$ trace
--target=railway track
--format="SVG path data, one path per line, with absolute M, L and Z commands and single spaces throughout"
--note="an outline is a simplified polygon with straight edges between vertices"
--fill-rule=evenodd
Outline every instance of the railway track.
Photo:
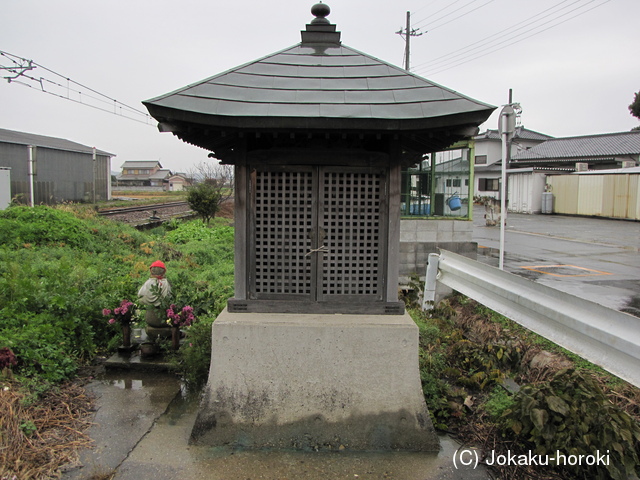
M 109 216 L 137 212 L 158 211 L 163 209 L 179 207 L 187 207 L 187 210 L 191 211 L 188 207 L 188 202 L 184 201 L 179 201 L 177 202 L 170 202 L 158 204 L 152 204 L 127 207 L 121 207 L 109 209 L 102 209 L 97 213 L 102 216 Z
M 119 221 L 129 224 L 138 228 L 152 227 L 175 218 L 187 217 L 194 214 L 186 201 L 180 201 L 155 204 L 151 204 L 117 208 L 104 209 L 99 211 L 98 214 Z

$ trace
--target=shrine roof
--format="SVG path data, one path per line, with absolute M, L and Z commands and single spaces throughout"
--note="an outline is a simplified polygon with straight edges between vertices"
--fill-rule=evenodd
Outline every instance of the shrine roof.
M 242 130 L 279 129 L 293 132 L 305 130 L 419 132 L 436 129 L 449 129 L 455 137 L 475 135 L 477 126 L 487 119 L 495 107 L 473 99 L 386 62 L 342 44 L 333 24 L 312 9 L 316 17 L 302 33 L 302 41 L 298 44 L 168 93 L 143 102 L 152 116 L 158 120 L 161 131 L 171 131 L 186 141 L 197 144 L 202 143 L 186 131 L 194 126 L 220 130 L 229 128 Z M 318 4 L 327 10 L 326 4 Z
M 301 43 L 292 47 L 145 102 L 151 114 L 157 117 L 170 117 L 171 110 L 185 119 L 190 117 L 213 124 L 243 126 L 263 126 L 267 118 L 272 126 L 274 119 L 279 119 L 282 127 L 300 127 L 300 119 L 307 119 L 306 125 L 312 126 L 316 119 L 342 120 L 339 124 L 345 127 L 364 119 L 371 126 L 402 128 L 401 122 L 408 121 L 411 128 L 440 123 L 448 117 L 464 115 L 482 121 L 493 111 L 494 107 L 470 98 L 344 45 L 331 45 L 321 49 Z

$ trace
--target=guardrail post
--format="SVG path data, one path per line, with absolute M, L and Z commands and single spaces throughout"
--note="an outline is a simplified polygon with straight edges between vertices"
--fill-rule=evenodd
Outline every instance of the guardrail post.
M 428 262 L 426 271 L 425 286 L 423 295 L 422 310 L 432 310 L 434 307 L 436 292 L 438 270 L 440 255 L 435 253 L 430 253 L 428 257 Z

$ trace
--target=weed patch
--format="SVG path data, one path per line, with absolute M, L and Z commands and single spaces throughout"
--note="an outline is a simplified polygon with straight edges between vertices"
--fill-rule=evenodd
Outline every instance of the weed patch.
M 568 455 L 585 455 L 610 452 L 610 465 L 596 467 L 592 465 L 536 468 L 520 465 L 493 467 L 500 477 L 513 479 L 576 478 L 620 479 L 639 474 L 640 434 L 640 390 L 606 373 L 599 368 L 581 359 L 576 361 L 574 356 L 502 316 L 464 297 L 457 296 L 442 303 L 428 314 L 416 309 L 409 310 L 420 330 L 420 368 L 423 392 L 435 426 L 453 434 L 466 444 L 475 444 L 485 453 L 492 451 L 497 455 L 518 454 L 553 454 L 558 451 Z M 505 388 L 504 379 L 514 379 L 522 388 L 515 394 Z

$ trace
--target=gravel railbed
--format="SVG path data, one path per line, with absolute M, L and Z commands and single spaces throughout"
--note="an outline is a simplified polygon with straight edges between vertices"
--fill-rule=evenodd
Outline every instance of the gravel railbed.
M 182 206 L 163 207 L 155 206 L 149 206 L 148 210 L 132 212 L 126 212 L 119 214 L 113 214 L 107 217 L 113 220 L 118 221 L 132 225 L 140 225 L 154 221 L 167 221 L 174 217 L 178 217 L 193 214 L 193 211 L 186 206 L 182 205 Z M 150 217 L 155 214 L 160 220 L 152 219 Z

